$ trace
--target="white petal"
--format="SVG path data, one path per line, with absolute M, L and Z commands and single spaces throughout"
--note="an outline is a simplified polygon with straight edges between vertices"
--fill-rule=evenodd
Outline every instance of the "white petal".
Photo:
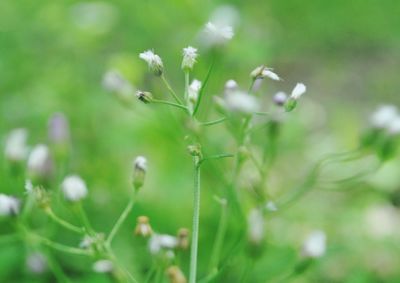
M 292 92 L 291 96 L 293 99 L 297 99 L 306 92 L 306 86 L 302 83 L 297 83 L 295 87 Z

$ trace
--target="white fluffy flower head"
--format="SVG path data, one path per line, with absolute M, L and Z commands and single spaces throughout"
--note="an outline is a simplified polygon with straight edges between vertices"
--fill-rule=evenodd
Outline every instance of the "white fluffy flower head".
M 306 91 L 306 86 L 302 83 L 297 83 L 293 90 L 292 89 L 291 98 L 295 100 L 296 100 L 300 98 Z
M 322 231 L 316 230 L 318 231 L 314 231 L 308 236 L 303 245 L 302 253 L 304 257 L 316 258 L 320 257 L 324 255 L 326 250 L 326 236 L 324 232 Z
M 134 168 L 139 170 L 146 171 L 147 169 L 147 159 L 143 156 L 137 156 L 134 161 Z
M 30 173 L 31 174 L 35 176 L 39 176 L 43 177 L 50 173 L 52 169 L 52 163 L 49 147 L 43 144 L 38 144 L 40 145 L 35 146 L 31 152 L 28 158 L 27 166 Z
M 9 216 L 18 214 L 20 209 L 20 202 L 17 198 L 3 194 L 0 194 L 0 216 Z
M 5 156 L 7 160 L 16 162 L 25 160 L 26 156 L 27 156 L 28 150 L 26 143 L 28 134 L 27 130 L 22 128 L 18 128 L 11 131 L 6 140 L 5 147 Z
M 228 108 L 232 111 L 237 112 L 249 114 L 255 112 L 259 110 L 259 105 L 258 101 L 255 97 L 243 92 L 239 91 L 234 91 L 236 92 L 228 93 L 225 97 L 225 103 Z
M 140 58 L 147 62 L 148 65 L 150 70 L 156 75 L 159 76 L 162 74 L 163 70 L 163 63 L 160 57 L 152 51 L 151 50 L 147 50 L 147 51 L 140 53 L 139 58 Z
M 160 252 L 160 250 L 164 249 L 168 250 L 173 249 L 177 247 L 179 242 L 177 238 L 173 236 L 169 235 L 167 235 L 153 234 L 150 239 L 149 244 L 149 249 L 152 254 L 156 254 Z
M 224 43 L 232 39 L 234 35 L 234 32 L 232 26 L 226 25 L 218 25 L 211 22 L 208 22 L 205 27 L 205 31 L 207 35 L 207 39 L 209 44 L 212 45 L 219 45 Z
M 393 105 L 381 105 L 371 116 L 370 121 L 373 127 L 381 129 L 388 128 L 391 123 L 398 117 L 398 109 Z
M 66 200 L 73 202 L 76 202 L 81 200 L 87 196 L 88 191 L 85 183 L 79 176 L 75 175 L 70 175 L 65 178 L 62 183 L 61 186 L 62 191 Z
M 194 65 L 196 62 L 196 58 L 198 57 L 197 50 L 197 49 L 191 46 L 187 46 L 189 47 L 183 48 L 183 52 L 182 69 L 187 70 L 192 70 Z

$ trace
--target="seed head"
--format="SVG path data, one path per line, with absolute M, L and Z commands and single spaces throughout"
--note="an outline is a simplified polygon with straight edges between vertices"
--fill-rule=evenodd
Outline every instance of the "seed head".
M 139 58 L 140 58 L 147 62 L 149 69 L 157 76 L 161 76 L 163 72 L 164 66 L 163 68 L 163 63 L 160 57 L 152 51 L 151 50 L 147 50 L 147 51 L 140 53 Z
M 196 48 L 189 46 L 185 48 L 183 48 L 183 52 L 182 69 L 185 70 L 192 70 L 194 65 L 196 62 L 196 58 L 198 57 L 197 50 Z
M 83 199 L 87 196 L 88 191 L 85 183 L 79 176 L 75 175 L 70 175 L 65 178 L 62 183 L 61 186 L 62 191 L 66 200 L 73 202 L 77 202 Z

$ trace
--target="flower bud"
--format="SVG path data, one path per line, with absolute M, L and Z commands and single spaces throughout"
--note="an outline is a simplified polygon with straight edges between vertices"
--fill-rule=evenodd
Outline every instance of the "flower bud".
M 3 194 L 0 194 L 0 216 L 13 216 L 19 214 L 20 208 L 20 202 L 17 198 Z
M 45 255 L 39 252 L 35 252 L 28 255 L 26 259 L 26 266 L 28 270 L 32 273 L 37 274 L 42 274 L 48 270 L 48 263 L 46 258 Z
M 287 97 L 286 93 L 282 92 L 279 92 L 275 94 L 273 98 L 273 102 L 278 106 L 283 106 L 285 103 L 287 99 Z
M 11 131 L 7 137 L 5 144 L 5 151 L 4 151 L 6 159 L 11 162 L 20 162 L 25 160 L 27 156 L 28 152 L 27 144 L 26 143 L 28 135 L 28 133 L 26 129 L 20 128 L 19 129 L 15 129 Z
M 70 175 L 65 178 L 62 183 L 61 186 L 62 191 L 64 195 L 65 199 L 71 202 L 77 202 L 83 199 L 87 196 L 88 191 L 85 183 L 79 176 L 75 175 Z
M 149 50 L 142 53 L 140 53 L 139 58 L 140 58 L 147 62 L 149 69 L 157 76 L 161 76 L 163 72 L 164 66 L 163 68 L 163 63 L 160 57 L 152 51 L 150 50 Z
M 200 159 L 202 155 L 201 151 L 201 147 L 200 144 L 192 144 L 194 145 L 190 145 L 187 147 L 190 155 L 200 157 Z
M 146 158 L 142 156 L 139 156 L 134 160 L 133 165 L 133 186 L 135 190 L 138 190 L 143 186 L 147 169 L 147 162 Z
M 149 218 L 146 216 L 139 216 L 137 219 L 137 224 L 135 229 L 134 234 L 137 235 L 144 237 L 148 237 L 152 235 L 153 231 L 149 223 Z
M 152 94 L 149 92 L 142 91 L 138 90 L 136 93 L 137 98 L 141 101 L 145 103 L 146 103 L 146 104 L 151 102 L 153 97 L 152 98 Z
M 33 190 L 34 197 L 38 207 L 45 210 L 50 208 L 51 199 L 50 195 L 44 188 L 36 187 Z
M 187 282 L 186 278 L 181 270 L 178 266 L 170 266 L 167 270 L 167 272 L 170 283 L 187 283 Z
M 260 245 L 264 238 L 264 218 L 262 213 L 261 210 L 257 209 L 252 209 L 248 217 L 248 237 L 250 242 L 255 245 Z
M 46 145 L 40 144 L 35 146 L 31 152 L 28 158 L 27 164 L 28 174 L 34 179 L 38 179 L 42 180 L 50 177 L 53 171 L 53 162 L 50 153 L 49 149 Z
M 94 263 L 93 266 L 93 270 L 98 273 L 109 273 L 113 271 L 114 267 L 112 261 L 105 259 L 101 260 L 99 260 Z
M 197 103 L 198 99 L 198 97 L 201 87 L 201 82 L 195 79 L 196 80 L 193 80 L 188 89 L 188 107 L 190 111 L 190 113 L 193 113 L 194 108 Z
M 273 80 L 279 81 L 280 80 L 281 80 L 279 76 L 275 73 L 271 70 L 273 69 L 268 68 L 263 65 L 261 65 L 253 70 L 250 75 L 253 80 L 262 79 L 266 78 L 267 77 Z
M 178 245 L 178 240 L 176 237 L 169 235 L 165 235 L 153 234 L 150 239 L 149 242 L 149 249 L 152 254 L 157 254 L 162 250 L 168 250 L 175 249 Z
M 302 83 L 297 83 L 293 90 L 292 91 L 291 96 L 286 100 L 285 107 L 286 112 L 290 112 L 295 109 L 297 105 L 297 101 L 306 91 L 306 86 Z
M 225 84 L 224 89 L 225 94 L 228 94 L 232 92 L 236 91 L 240 88 L 239 87 L 236 81 L 231 79 L 232 80 L 228 80 Z
M 198 57 L 197 50 L 196 48 L 189 46 L 185 48 L 183 48 L 183 54 L 182 69 L 187 71 L 192 70 L 194 65 L 196 62 L 196 58 Z
M 186 228 L 183 228 L 179 229 L 177 234 L 178 242 L 178 248 L 183 250 L 187 250 L 188 249 L 190 245 L 189 238 L 189 230 Z

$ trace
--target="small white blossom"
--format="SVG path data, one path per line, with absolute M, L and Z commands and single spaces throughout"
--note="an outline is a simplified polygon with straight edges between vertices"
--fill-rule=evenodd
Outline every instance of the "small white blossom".
M 28 257 L 26 259 L 26 266 L 28 270 L 32 273 L 39 274 L 41 274 L 47 271 L 48 267 L 47 259 L 46 258 L 43 254 L 39 252 L 35 252 L 28 255 Z
M 320 231 L 316 230 L 318 231 L 314 231 L 308 236 L 303 245 L 302 251 L 302 255 L 305 257 L 314 258 L 318 258 L 324 255 L 326 250 L 326 236 L 324 232 Z
M 276 105 L 280 106 L 284 105 L 287 99 L 287 94 L 284 92 L 279 92 L 274 95 L 273 100 Z
M 163 63 L 160 57 L 152 51 L 151 50 L 147 50 L 147 51 L 140 53 L 139 58 L 140 58 L 147 62 L 148 65 L 150 70 L 156 75 L 159 76 L 162 74 L 163 70 Z
M 255 112 L 259 110 L 259 105 L 258 101 L 255 97 L 243 92 L 239 91 L 235 91 L 235 92 L 230 93 L 225 96 L 225 101 L 226 105 L 231 111 L 245 113 L 249 114 Z
M 196 62 L 196 58 L 198 57 L 197 50 L 196 48 L 189 46 L 185 48 L 183 48 L 183 56 L 182 65 L 182 69 L 187 69 L 191 70 Z
M 70 175 L 65 178 L 62 183 L 61 186 L 62 191 L 66 200 L 73 202 L 76 202 L 81 200 L 87 196 L 88 191 L 85 183 L 79 176 L 75 175 Z
M 134 88 L 130 82 L 118 71 L 116 70 L 109 70 L 103 75 L 102 84 L 104 88 L 108 91 L 116 93 L 124 97 L 127 97 L 134 93 Z
M 393 206 L 387 205 L 377 205 L 370 208 L 366 211 L 365 220 L 365 226 L 367 231 L 372 237 L 379 238 L 393 237 L 398 236 L 398 228 L 400 225 L 400 218 L 397 210 Z
M 296 100 L 300 98 L 306 91 L 306 86 L 302 83 L 297 83 L 293 90 L 292 89 L 291 98 L 295 100 Z
M 400 116 L 398 116 L 390 122 L 387 128 L 388 133 L 392 135 L 396 135 L 400 134 Z
M 28 152 L 28 148 L 26 143 L 28 135 L 27 129 L 19 128 L 11 131 L 8 136 L 5 143 L 5 156 L 7 160 L 15 162 L 21 161 L 25 160 Z
M 99 260 L 94 263 L 93 266 L 93 270 L 98 273 L 108 273 L 113 271 L 113 265 L 112 261 L 104 259 L 103 260 Z
M 36 146 L 35 146 L 31 152 L 30 153 L 27 164 L 28 170 L 31 175 L 41 177 L 45 177 L 52 172 L 52 161 L 49 148 L 45 145 L 44 144 L 40 144 Z
M 0 216 L 9 216 L 18 214 L 20 209 L 20 202 L 17 198 L 3 194 L 0 194 Z
M 233 29 L 231 26 L 227 25 L 218 25 L 211 22 L 208 22 L 205 27 L 205 31 L 207 35 L 207 40 L 209 44 L 214 45 L 219 45 L 224 43 L 228 41 L 233 38 L 234 34 Z
M 198 98 L 199 93 L 202 85 L 200 81 L 195 79 L 196 80 L 193 80 L 188 89 L 188 105 L 190 112 L 193 112 L 194 106 L 196 105 Z
M 225 93 L 234 92 L 232 91 L 237 91 L 239 87 L 236 81 L 231 79 L 232 80 L 228 80 L 225 84 L 225 88 L 224 86 Z
M 146 171 L 147 169 L 147 160 L 146 158 L 142 156 L 139 156 L 135 158 L 134 163 L 134 168 L 139 170 Z
M 169 235 L 167 235 L 153 234 L 150 239 L 149 244 L 149 249 L 152 254 L 157 254 L 160 250 L 165 249 L 173 249 L 177 247 L 179 242 L 177 238 L 173 236 Z
M 393 105 L 381 105 L 371 116 L 370 121 L 373 127 L 381 129 L 386 128 L 391 124 L 393 120 L 395 120 L 398 116 L 398 109 Z
M 277 74 L 273 72 L 271 68 L 268 68 L 263 65 L 259 66 L 252 71 L 250 75 L 254 80 L 259 79 L 270 78 L 270 79 L 278 81 L 282 79 L 277 75 Z
M 282 79 L 275 73 L 273 71 L 269 69 L 265 68 L 262 72 L 262 75 L 263 77 L 267 77 L 273 80 L 274 80 L 278 81 Z
M 248 217 L 248 236 L 251 243 L 257 244 L 261 243 L 264 238 L 264 218 L 262 212 L 258 209 L 252 209 Z

